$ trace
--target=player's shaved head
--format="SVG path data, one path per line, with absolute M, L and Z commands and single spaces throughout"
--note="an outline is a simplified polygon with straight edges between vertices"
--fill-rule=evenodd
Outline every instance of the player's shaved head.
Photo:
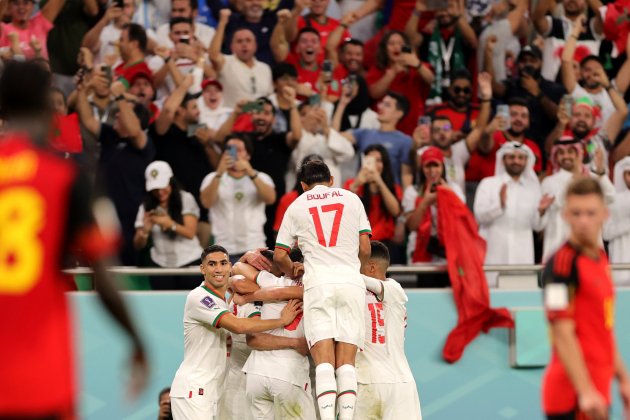
M 390 264 L 390 256 L 388 248 L 381 242 L 375 240 L 371 242 L 371 251 L 370 260 L 372 260 L 376 263 L 383 267 L 383 270 L 386 271 Z

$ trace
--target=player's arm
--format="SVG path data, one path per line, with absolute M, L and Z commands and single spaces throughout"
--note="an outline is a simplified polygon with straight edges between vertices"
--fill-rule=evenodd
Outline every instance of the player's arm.
M 366 264 L 370 258 L 371 252 L 370 235 L 366 233 L 360 234 L 359 254 L 359 258 L 362 265 Z
M 296 300 L 291 300 L 282 311 L 279 319 L 269 320 L 262 320 L 255 318 L 238 318 L 232 314 L 226 312 L 216 321 L 215 326 L 219 328 L 223 328 L 235 334 L 249 334 L 256 333 L 283 327 L 290 324 L 296 318 L 298 314 L 302 312 L 302 303 Z
M 258 333 L 256 334 L 248 334 L 246 338 L 249 347 L 255 350 L 269 351 L 270 350 L 282 350 L 287 349 L 294 350 L 303 355 L 308 355 L 308 346 L 304 337 L 296 338 L 277 336 L 266 333 Z
M 303 300 L 303 287 L 299 286 L 286 286 L 284 287 L 265 287 L 246 294 L 235 297 L 235 302 L 240 305 L 248 303 L 257 302 L 284 301 L 294 299 Z
M 376 295 L 378 300 L 382 301 L 384 294 L 384 289 L 383 282 L 375 278 L 363 275 L 363 277 L 367 290 L 368 290 Z
M 290 277 L 293 275 L 293 269 L 294 265 L 290 258 L 289 251 L 290 251 L 288 247 L 285 248 L 284 245 L 276 244 L 274 251 L 274 257 L 273 255 L 274 262 L 279 268 L 285 274 Z

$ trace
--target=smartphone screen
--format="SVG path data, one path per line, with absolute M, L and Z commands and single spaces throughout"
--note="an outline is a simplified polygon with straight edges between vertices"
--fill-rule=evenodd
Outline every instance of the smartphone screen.
M 376 166 L 376 158 L 373 156 L 368 155 L 363 157 L 362 166 L 367 169 L 371 170 L 375 170 Z
M 505 128 L 506 130 L 510 128 L 510 115 L 509 106 L 507 105 L 498 105 L 497 108 L 497 112 L 496 110 L 497 115 L 501 115 L 504 119 L 506 122 L 506 126 Z
M 235 162 L 237 159 L 237 149 L 235 145 L 233 144 L 230 145 L 229 144 L 227 149 L 228 153 Z

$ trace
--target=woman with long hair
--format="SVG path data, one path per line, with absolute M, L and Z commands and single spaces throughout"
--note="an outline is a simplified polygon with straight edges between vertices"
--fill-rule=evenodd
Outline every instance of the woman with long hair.
M 372 239 L 384 242 L 391 252 L 395 250 L 391 241 L 395 235 L 396 219 L 401 214 L 401 207 L 402 191 L 400 186 L 395 183 L 391 162 L 387 149 L 378 143 L 365 148 L 362 166 L 356 177 L 347 180 L 344 187 L 358 195 L 362 200 L 372 228 Z
M 416 51 L 412 48 L 406 35 L 399 31 L 389 31 L 380 41 L 376 55 L 376 65 L 370 69 L 366 77 L 371 98 L 375 101 L 379 100 L 389 91 L 394 91 L 406 96 L 410 105 L 410 109 L 406 116 L 398 123 L 398 129 L 406 134 L 411 135 L 416 127 L 418 117 L 424 113 L 424 103 L 428 93 L 428 89 L 433 80 L 434 75 L 429 66 L 418 58 Z
M 202 248 L 196 235 L 200 210 L 192 194 L 181 190 L 173 174 L 171 167 L 165 161 L 154 161 L 145 169 L 146 191 L 144 202 L 139 208 L 135 222 L 136 232 L 134 238 L 134 247 L 139 250 L 147 246 L 150 237 L 153 241 L 150 251 L 151 263 L 156 266 L 172 268 L 199 265 Z M 153 289 L 191 289 L 198 286 L 199 280 L 192 276 L 160 276 L 150 278 L 150 282 Z

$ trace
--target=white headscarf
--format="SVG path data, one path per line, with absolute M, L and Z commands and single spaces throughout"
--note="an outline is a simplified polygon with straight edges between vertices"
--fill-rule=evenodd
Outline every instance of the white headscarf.
M 624 172 L 630 171 L 630 156 L 627 156 L 616 163 L 614 167 L 614 185 L 617 192 L 619 193 L 627 191 L 629 189 L 625 182 L 624 177 Z
M 528 156 L 526 167 L 520 177 L 536 182 L 540 182 L 539 181 L 534 169 L 536 158 L 532 150 L 527 146 L 517 142 L 511 141 L 503 144 L 496 153 L 495 176 L 500 176 L 507 173 L 503 161 L 503 157 L 508 154 L 515 153 L 524 153 Z

